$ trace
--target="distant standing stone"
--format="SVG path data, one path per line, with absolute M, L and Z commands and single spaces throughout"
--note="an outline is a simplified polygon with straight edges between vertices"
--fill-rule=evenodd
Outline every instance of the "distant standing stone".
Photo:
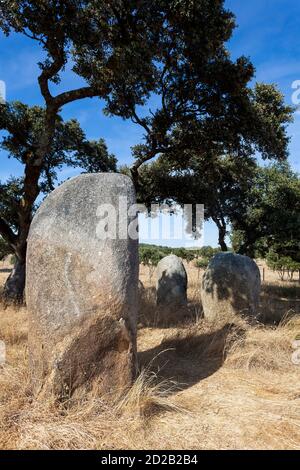
M 187 305 L 187 274 L 185 268 L 181 259 L 175 255 L 168 255 L 159 261 L 157 268 L 157 305 L 166 306 L 170 306 L 174 305 L 183 306 Z
M 138 283 L 138 288 L 139 292 L 141 295 L 144 294 L 145 290 L 145 288 L 141 280 L 139 280 Z
M 139 305 L 139 309 L 141 308 L 141 304 L 142 304 L 145 298 L 146 290 L 142 282 L 139 279 L 138 284 L 138 289 Z
M 95 387 L 101 392 L 106 393 L 114 389 L 120 390 L 131 384 L 135 372 L 136 358 L 136 332 L 138 289 L 138 241 L 127 238 L 105 239 L 99 237 L 99 223 L 103 222 L 102 204 L 109 204 L 115 209 L 117 232 L 121 224 L 126 229 L 133 218 L 128 217 L 127 210 L 119 210 L 119 198 L 127 199 L 127 207 L 135 203 L 135 191 L 130 178 L 119 174 L 85 174 L 67 181 L 47 197 L 37 212 L 33 220 L 28 241 L 26 295 L 30 318 L 29 339 L 30 366 L 34 393 L 54 392 L 58 398 L 68 397 L 80 391 L 86 392 Z
M 261 284 L 260 273 L 259 269 L 255 262 L 249 257 L 231 253 L 218 253 L 211 260 L 203 276 L 202 283 L 201 296 L 204 314 L 206 318 L 213 320 L 217 317 L 221 317 L 226 312 L 236 314 L 240 314 L 254 317 L 258 312 L 259 300 Z

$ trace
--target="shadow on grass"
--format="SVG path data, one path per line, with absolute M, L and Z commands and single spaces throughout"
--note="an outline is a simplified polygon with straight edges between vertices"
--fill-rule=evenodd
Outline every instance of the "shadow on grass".
M 158 380 L 164 380 L 174 383 L 174 387 L 166 392 L 169 394 L 175 393 L 180 390 L 184 390 L 191 387 L 200 381 L 214 374 L 223 364 L 226 358 L 226 351 L 228 346 L 230 346 L 230 342 L 245 335 L 245 330 L 232 324 L 227 324 L 222 328 L 212 333 L 195 335 L 187 333 L 186 337 L 176 337 L 165 340 L 160 345 L 146 351 L 138 352 L 138 357 L 140 368 L 146 368 L 155 374 Z
M 287 285 L 263 284 L 260 299 L 260 312 L 259 321 L 265 324 L 271 324 L 275 325 L 280 323 L 283 319 L 287 319 L 296 314 L 300 314 L 300 285 Z
M 278 285 L 274 284 L 263 284 L 262 287 L 262 294 L 271 297 L 281 298 L 287 300 L 300 300 L 300 284 L 295 282 L 295 283 L 287 285 L 281 285 L 283 284 Z

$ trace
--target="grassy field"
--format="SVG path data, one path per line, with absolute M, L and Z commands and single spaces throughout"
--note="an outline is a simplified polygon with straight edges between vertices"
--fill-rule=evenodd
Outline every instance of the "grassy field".
M 0 449 L 7 449 L 249 449 L 296 449 L 300 447 L 300 366 L 292 365 L 291 356 L 293 351 L 291 342 L 300 331 L 300 301 L 300 288 L 298 283 L 278 283 L 276 274 L 267 271 L 261 299 L 261 321 L 251 325 L 239 318 L 224 317 L 211 325 L 201 318 L 201 303 L 199 289 L 201 275 L 192 267 L 188 267 L 189 283 L 189 308 L 184 312 L 174 312 L 168 317 L 155 308 L 154 276 L 150 280 L 147 268 L 141 267 L 141 279 L 145 287 L 139 322 L 138 343 L 140 374 L 134 386 L 122 400 L 111 397 L 109 407 L 97 397 L 72 401 L 59 407 L 52 402 L 39 402 L 32 397 L 29 386 L 27 362 L 27 313 L 25 308 L 0 307 L 0 338 L 7 344 L 7 361 L 0 369 Z M 0 266 L 0 285 L 7 276 L 6 266 Z

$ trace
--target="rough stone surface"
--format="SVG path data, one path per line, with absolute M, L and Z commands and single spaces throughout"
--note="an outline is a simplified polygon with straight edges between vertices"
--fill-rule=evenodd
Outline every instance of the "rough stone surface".
M 247 316 L 255 316 L 258 312 L 259 301 L 261 282 L 259 269 L 255 262 L 249 257 L 231 253 L 218 253 L 210 262 L 204 274 L 202 281 L 201 297 L 205 317 L 212 320 L 227 312 L 235 314 L 241 314 Z
M 183 306 L 187 305 L 187 274 L 185 268 L 181 259 L 175 255 L 169 255 L 160 260 L 157 266 L 157 283 L 156 287 L 157 291 L 157 305 L 166 306 L 170 306 L 174 305 Z
M 49 195 L 38 210 L 33 220 L 28 240 L 27 263 L 26 298 L 30 317 L 29 340 L 30 366 L 34 392 L 43 395 L 50 392 L 61 398 L 88 391 L 96 387 L 99 393 L 106 393 L 114 389 L 122 389 L 130 384 L 135 373 L 136 357 L 136 332 L 138 289 L 138 241 L 130 239 L 100 239 L 97 229 L 100 220 L 97 214 L 98 207 L 104 203 L 112 204 L 117 210 L 117 228 L 121 225 L 126 228 L 131 221 L 126 211 L 118 211 L 119 196 L 127 197 L 127 205 L 135 204 L 135 192 L 131 181 L 128 177 L 117 174 L 86 174 L 69 180 Z

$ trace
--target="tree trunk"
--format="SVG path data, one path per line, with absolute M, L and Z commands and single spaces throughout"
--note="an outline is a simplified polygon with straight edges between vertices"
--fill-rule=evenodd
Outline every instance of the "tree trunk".
M 26 264 L 25 259 L 20 260 L 19 258 L 16 258 L 16 261 L 12 271 L 7 280 L 4 287 L 4 296 L 5 300 L 20 303 L 23 301 L 24 297 L 25 282 L 25 278 Z
M 26 262 L 27 240 L 29 230 L 29 226 L 26 231 L 22 234 L 24 241 L 18 243 L 15 247 L 15 263 L 12 271 L 5 283 L 3 295 L 5 300 L 9 302 L 22 303 L 24 299 L 25 282 L 26 274 Z
M 225 241 L 226 233 L 226 229 L 224 230 L 223 228 L 219 228 L 219 236 L 218 241 L 221 248 L 222 252 L 227 252 L 228 250 L 228 249 L 227 245 Z
M 225 252 L 229 251 L 228 250 L 227 243 L 226 245 L 225 238 L 227 234 L 227 228 L 226 223 L 223 217 L 220 219 L 216 217 L 212 217 L 213 220 L 217 226 L 218 230 L 218 242 L 222 251 Z

